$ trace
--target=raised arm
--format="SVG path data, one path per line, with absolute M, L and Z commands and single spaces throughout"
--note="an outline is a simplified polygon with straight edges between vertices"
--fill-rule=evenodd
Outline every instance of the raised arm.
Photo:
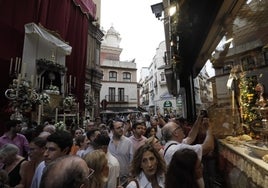
M 214 136 L 212 131 L 212 127 L 213 126 L 209 125 L 208 130 L 207 130 L 205 139 L 202 145 L 202 150 L 203 150 L 202 154 L 204 155 L 214 150 Z
M 202 123 L 203 116 L 201 115 L 199 115 L 196 120 L 192 127 L 192 128 L 189 133 L 187 137 L 184 139 L 184 143 L 188 144 L 192 144 L 195 140 L 199 130 L 199 128 Z

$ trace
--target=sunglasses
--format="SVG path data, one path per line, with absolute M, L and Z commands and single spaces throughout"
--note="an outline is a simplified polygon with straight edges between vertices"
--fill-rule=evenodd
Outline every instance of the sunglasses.
M 89 176 L 88 174 L 87 179 L 91 178 L 91 177 L 94 173 L 95 171 L 93 169 L 89 168 Z

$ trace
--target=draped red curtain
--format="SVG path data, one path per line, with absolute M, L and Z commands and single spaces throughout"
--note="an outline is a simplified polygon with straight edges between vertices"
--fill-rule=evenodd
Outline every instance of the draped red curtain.
M 0 0 L 0 57 L 1 69 L 0 80 L 1 78 L 0 86 L 2 94 L 7 89 L 11 79 L 8 74 L 10 57 L 22 57 L 24 37 L 24 24 L 32 22 L 43 25 L 46 28 L 57 32 L 64 41 L 68 42 L 71 47 L 72 45 L 72 54 L 66 58 L 66 64 L 68 68 L 68 74 L 77 77 L 77 86 L 74 93 L 79 99 L 81 109 L 83 106 L 83 99 L 85 79 L 86 56 L 88 28 L 89 22 L 92 17 L 89 15 L 82 12 L 80 7 L 71 0 Z M 0 98 L 0 104 L 2 107 L 8 103 L 3 94 Z M 1 109 L 2 113 L 6 109 Z

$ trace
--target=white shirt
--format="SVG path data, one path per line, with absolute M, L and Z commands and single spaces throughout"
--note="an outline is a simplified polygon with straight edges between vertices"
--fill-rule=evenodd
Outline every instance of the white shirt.
M 152 185 L 151 184 L 146 177 L 143 171 L 136 177 L 136 178 L 139 184 L 139 187 L 142 188 L 152 188 Z M 157 178 L 158 185 L 162 188 L 164 188 L 164 184 L 165 180 L 164 175 L 158 175 Z M 137 188 L 136 182 L 132 181 L 125 187 L 128 188 Z
M 77 155 L 81 157 L 83 157 L 85 152 L 85 150 L 84 149 L 80 149 L 76 152 L 76 156 Z
M 129 175 L 129 167 L 131 162 L 133 158 L 133 148 L 132 143 L 128 137 L 122 136 L 119 141 L 117 145 L 115 145 L 113 139 L 111 139 L 108 147 L 108 151 L 115 157 L 116 157 L 120 165 L 120 177 Z
M 44 169 L 46 166 L 44 161 L 42 161 L 37 167 L 34 174 L 31 185 L 31 188 L 39 188 L 40 184 Z
M 94 149 L 92 145 L 90 143 L 87 148 L 82 152 L 81 153 L 81 157 L 83 157 L 89 153 L 92 153 L 90 152 L 94 151 Z
M 202 156 L 202 146 L 201 144 L 191 145 L 186 144 L 177 142 L 175 141 L 168 141 L 165 145 L 164 149 L 165 155 L 164 153 L 164 158 L 166 162 L 166 163 L 168 166 L 170 162 L 174 153 L 178 150 L 187 148 L 190 149 L 194 150 L 197 153 L 198 157 L 200 160 L 201 162 Z
M 117 183 L 117 178 L 119 178 L 120 168 L 120 166 L 118 160 L 108 151 L 106 155 L 108 162 L 109 169 L 109 173 L 107 185 L 107 188 L 115 188 Z

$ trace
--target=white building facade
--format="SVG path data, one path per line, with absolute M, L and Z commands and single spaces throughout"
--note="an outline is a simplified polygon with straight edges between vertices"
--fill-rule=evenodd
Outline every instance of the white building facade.
M 184 90 L 179 87 L 179 80 L 173 80 L 176 85 L 178 92 L 177 96 L 171 95 L 168 91 L 166 80 L 165 71 L 165 55 L 166 51 L 165 42 L 161 42 L 156 50 L 156 54 L 153 58 L 152 63 L 147 67 L 143 67 L 140 72 L 141 78 L 139 82 L 141 86 L 140 91 L 140 103 L 143 108 L 147 109 L 149 114 L 153 115 L 159 112 L 163 115 L 167 114 L 172 115 L 185 117 L 185 101 L 183 100 Z M 211 104 L 213 100 L 212 87 L 212 83 L 208 81 L 209 77 L 205 66 L 201 71 L 199 75 L 194 79 L 194 84 L 195 94 L 196 106 L 198 110 L 206 108 Z
M 167 89 L 165 75 L 164 71 L 165 61 L 165 49 L 166 51 L 165 41 L 161 42 L 156 50 L 156 54 L 153 58 L 151 63 L 147 69 L 149 71 L 145 71 L 145 67 L 142 68 L 141 74 L 141 78 L 140 83 L 142 87 L 140 90 L 141 102 L 141 106 L 146 109 L 151 115 L 155 114 L 159 112 L 164 115 L 165 114 L 177 114 L 178 110 L 177 102 L 176 101 L 176 97 L 169 94 Z M 144 73 L 149 74 L 144 77 Z
M 126 112 L 137 111 L 138 101 L 138 93 L 137 74 L 137 70 L 135 60 L 129 61 L 120 61 L 120 55 L 122 51 L 120 47 L 120 40 L 121 42 L 120 34 L 112 27 L 106 32 L 104 31 L 105 36 L 102 42 L 101 51 L 101 59 L 100 61 L 101 65 L 101 69 L 103 73 L 102 86 L 100 94 L 100 98 L 103 112 L 104 110 L 116 113 L 122 113 Z M 102 105 L 105 103 L 107 105 Z

